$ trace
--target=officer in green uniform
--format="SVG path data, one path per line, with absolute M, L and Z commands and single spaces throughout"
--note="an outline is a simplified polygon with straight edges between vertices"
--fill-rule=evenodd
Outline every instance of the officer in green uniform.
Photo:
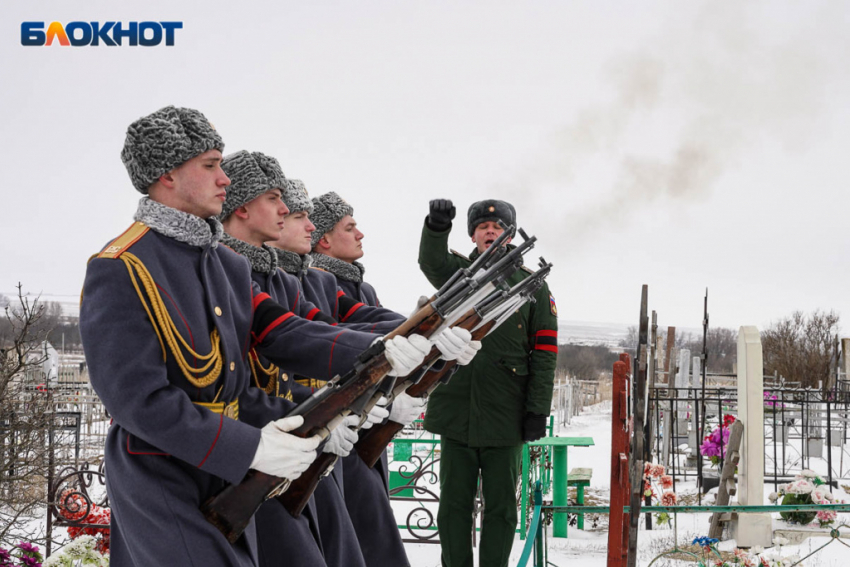
M 442 451 L 440 465 L 440 501 L 437 520 L 444 567 L 473 567 L 472 538 L 474 501 L 480 472 L 484 504 L 480 544 L 480 565 L 488 567 L 507 566 L 518 520 L 516 490 L 523 443 L 544 437 L 550 410 L 557 354 L 557 312 L 554 300 L 545 283 L 535 296 L 536 302 L 526 304 L 485 339 L 481 350 L 470 364 L 460 368 L 450 382 L 436 389 L 430 398 L 425 417 L 425 429 L 442 436 Z M 505 201 L 487 200 L 474 203 L 468 210 L 468 233 L 476 247 L 467 258 L 447 248 L 455 208 L 450 200 L 433 200 L 422 232 L 419 255 L 420 268 L 431 283 L 438 288 L 460 268 L 466 267 L 502 233 L 499 220 L 508 225 L 515 224 L 515 208 Z M 512 285 L 529 276 L 530 272 L 520 270 L 508 281 Z

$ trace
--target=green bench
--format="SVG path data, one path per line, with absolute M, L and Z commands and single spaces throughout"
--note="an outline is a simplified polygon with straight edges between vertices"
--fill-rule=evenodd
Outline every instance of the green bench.
M 577 505 L 581 506 L 584 505 L 584 489 L 589 486 L 592 476 L 592 468 L 574 468 L 569 472 L 567 485 L 576 487 L 577 493 Z M 584 514 L 579 512 L 578 516 L 577 527 L 582 530 L 584 529 Z

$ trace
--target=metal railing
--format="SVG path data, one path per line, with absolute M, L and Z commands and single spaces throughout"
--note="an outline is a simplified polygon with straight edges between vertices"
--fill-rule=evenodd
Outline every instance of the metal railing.
M 528 531 L 525 544 L 517 567 L 526 567 L 533 553 L 535 567 L 545 567 L 548 563 L 548 549 L 546 545 L 547 532 L 544 528 L 545 516 L 550 516 L 556 513 L 582 513 L 611 514 L 610 506 L 557 506 L 543 504 L 542 484 L 538 482 L 535 488 L 532 521 Z M 680 513 L 694 514 L 735 513 L 774 513 L 808 511 L 821 511 L 850 512 L 850 504 L 802 504 L 800 505 L 738 505 L 716 506 L 685 505 L 667 506 L 641 506 L 640 511 L 650 513 L 666 513 L 673 516 L 675 526 L 677 526 L 676 515 Z M 840 534 L 837 528 L 830 528 L 831 540 L 800 560 L 804 560 L 834 541 L 838 541 Z M 682 551 L 675 540 L 674 549 L 666 551 L 655 558 L 650 565 L 660 557 Z M 623 512 L 627 515 L 630 511 L 630 506 L 623 506 Z

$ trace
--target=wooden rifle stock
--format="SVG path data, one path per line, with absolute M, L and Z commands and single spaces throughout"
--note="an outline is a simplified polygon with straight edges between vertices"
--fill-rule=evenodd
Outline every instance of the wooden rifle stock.
M 288 480 L 251 469 L 239 485 L 229 485 L 221 492 L 207 501 L 201 509 L 205 517 L 222 532 L 231 543 L 235 542 L 250 522 L 251 518 L 265 500 L 279 492 L 286 491 L 291 484 Z M 378 356 L 357 375 L 360 379 L 336 392 L 325 400 L 303 414 L 304 424 L 289 433 L 304 438 L 322 433 L 328 424 L 342 413 L 372 386 L 376 385 L 391 367 L 384 356 Z M 328 463 L 319 471 L 315 462 L 299 478 L 301 491 L 308 490 L 303 486 L 310 481 L 306 477 L 310 471 L 314 471 L 317 483 Z M 304 500 L 304 506 L 312 493 L 311 489 Z M 317 459 L 318 462 L 326 454 L 322 452 Z
M 232 544 L 239 538 L 262 503 L 267 499 L 285 492 L 290 484 L 288 480 L 251 469 L 238 485 L 230 485 L 202 505 L 201 510 L 207 520 L 217 527 Z M 320 402 L 303 413 L 304 424 L 289 433 L 304 438 L 319 434 L 325 437 L 329 434 L 328 425 L 337 417 L 344 416 L 347 409 L 367 391 L 378 384 L 392 367 L 383 354 L 370 359 L 355 378 L 340 385 L 339 389 Z M 399 335 L 419 334 L 427 338 L 439 327 L 443 319 L 430 305 L 426 305 L 392 332 L 387 335 L 386 339 Z M 312 478 L 308 478 L 308 472 L 315 469 L 311 466 L 298 480 L 306 495 L 305 504 L 315 489 Z M 314 463 L 317 474 L 316 484 L 330 464 L 321 466 Z M 317 460 L 322 460 L 323 453 Z
M 276 497 L 293 517 L 298 518 L 322 479 L 329 474 L 338 459 L 336 454 L 322 452 L 310 466 L 299 478 L 291 482 L 288 489 Z
M 383 423 L 374 425 L 372 428 L 361 434 L 360 438 L 355 445 L 355 450 L 364 462 L 371 468 L 373 467 L 395 435 L 403 429 L 404 425 L 390 420 Z M 408 387 L 405 392 L 414 397 L 426 397 L 433 386 L 437 385 L 443 377 L 456 365 L 456 361 L 448 361 L 441 370 L 427 373 L 418 383 Z
M 394 437 L 403 429 L 404 425 L 393 421 L 388 421 L 376 425 L 362 434 L 355 445 L 355 449 L 363 461 L 372 469 L 383 452 Z M 427 397 L 441 382 L 443 378 L 455 367 L 458 361 L 448 361 L 441 370 L 426 373 L 418 383 L 414 384 L 404 383 L 398 386 L 394 394 L 404 392 L 412 397 L 419 398 Z M 472 333 L 472 340 L 482 340 L 495 324 L 495 320 L 490 320 Z M 476 314 L 468 317 L 459 325 L 469 330 L 479 323 L 480 319 Z

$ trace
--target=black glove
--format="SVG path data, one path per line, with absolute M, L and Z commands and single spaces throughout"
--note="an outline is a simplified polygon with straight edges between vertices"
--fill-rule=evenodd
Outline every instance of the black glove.
M 523 441 L 528 442 L 535 441 L 545 436 L 548 422 L 548 416 L 527 412 L 524 419 L 523 426 Z
M 443 232 L 451 227 L 454 216 L 455 218 L 456 210 L 451 200 L 445 199 L 436 199 L 429 202 L 429 214 L 426 221 L 427 226 L 432 230 L 439 232 Z

